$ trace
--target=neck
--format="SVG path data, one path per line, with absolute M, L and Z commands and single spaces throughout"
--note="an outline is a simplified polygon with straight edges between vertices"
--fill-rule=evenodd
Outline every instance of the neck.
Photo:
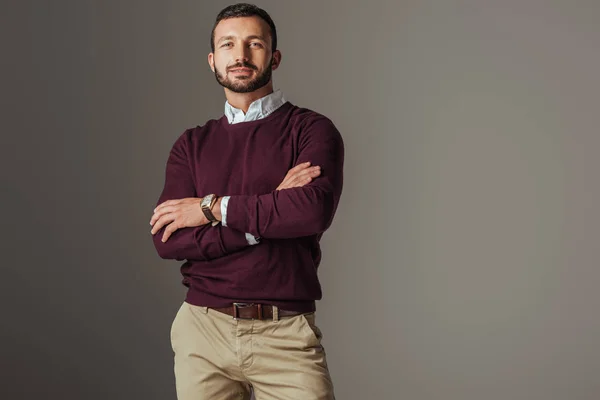
M 230 105 L 238 109 L 242 110 L 246 114 L 251 104 L 255 101 L 272 93 L 273 93 L 273 86 L 271 81 L 270 83 L 257 90 L 253 92 L 247 93 L 235 93 L 225 87 L 225 92 L 226 98 Z

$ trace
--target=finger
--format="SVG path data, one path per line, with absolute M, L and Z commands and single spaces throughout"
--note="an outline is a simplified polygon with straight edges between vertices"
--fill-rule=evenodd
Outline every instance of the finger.
M 178 227 L 175 222 L 171 222 L 166 228 L 163 234 L 163 236 L 161 240 L 162 242 L 166 242 L 171 235 L 178 229 Z
M 164 226 L 174 221 L 176 217 L 172 214 L 167 214 L 158 219 L 154 225 L 151 231 L 153 235 L 157 233 Z
M 300 181 L 305 181 L 307 177 L 308 178 L 314 178 L 320 175 L 321 171 L 319 167 L 314 167 L 300 172 L 296 174 L 295 175 L 289 182 L 291 184 L 297 184 L 299 180 Z
M 295 166 L 292 170 L 297 169 L 295 170 L 307 168 L 311 165 L 311 162 L 304 162 Z
M 150 224 L 153 225 L 153 221 L 155 222 L 160 218 L 165 215 L 175 213 L 181 208 L 177 205 L 169 205 L 171 206 L 166 206 L 162 208 L 155 213 L 151 219 L 151 220 Z
M 175 205 L 182 201 L 180 200 L 182 199 L 171 199 L 173 200 L 168 200 L 158 205 L 153 211 L 155 212 L 165 207 Z
M 159 210 L 164 207 L 172 204 L 173 200 L 168 200 L 164 202 L 157 205 L 153 211 L 153 212 L 157 212 L 155 211 Z
M 288 171 L 288 174 L 292 174 L 296 172 L 300 171 L 306 168 L 310 167 L 311 163 L 309 162 L 306 162 L 299 164 L 292 168 Z
M 312 178 L 310 177 L 306 177 L 304 178 L 299 180 L 295 183 L 293 187 L 300 187 L 304 186 L 312 181 Z
M 288 172 L 281 183 L 280 184 L 277 189 L 278 190 L 282 188 L 286 188 L 291 180 L 294 179 L 295 174 L 294 169 L 289 170 Z
M 276 190 L 279 190 L 292 187 L 296 187 L 294 185 L 295 180 L 298 178 L 299 174 L 308 173 L 313 170 L 310 168 L 311 162 L 306 162 L 298 165 L 289 170 L 284 179 L 277 188 Z
M 150 223 L 150 225 L 154 225 L 158 219 L 159 219 L 164 215 L 168 213 L 168 212 L 165 211 L 161 209 L 161 210 L 156 211 L 151 218 Z
M 297 172 L 297 176 L 301 178 L 307 176 L 311 176 L 311 177 L 320 175 L 321 169 L 319 166 L 315 166 L 310 168 L 309 168 L 298 173 Z
M 289 173 L 288 174 L 280 184 L 278 187 L 278 191 L 281 188 L 285 188 L 287 185 L 290 179 L 291 179 Z
M 316 167 L 311 168 L 308 170 L 301 173 L 298 178 L 301 181 L 309 181 L 314 179 L 320 176 L 322 171 L 322 169 L 318 166 L 314 166 Z
M 311 178 L 309 177 L 305 177 L 301 178 L 297 178 L 290 182 L 284 187 L 281 189 L 288 189 L 302 186 L 310 182 Z
M 313 178 L 309 176 L 305 177 L 304 177 L 295 181 L 292 187 L 300 187 L 304 186 L 309 183 L 313 180 Z

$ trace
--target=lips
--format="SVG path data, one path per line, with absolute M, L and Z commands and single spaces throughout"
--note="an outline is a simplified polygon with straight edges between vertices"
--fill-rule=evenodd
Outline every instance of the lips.
M 236 69 L 231 69 L 230 72 L 239 73 L 249 73 L 253 71 L 252 69 L 243 68 L 240 68 Z

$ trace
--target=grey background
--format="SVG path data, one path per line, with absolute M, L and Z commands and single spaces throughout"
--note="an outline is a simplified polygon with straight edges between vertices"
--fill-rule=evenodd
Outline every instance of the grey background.
M 600 238 L 599 130 L 600 4 L 597 0 L 547 1 L 328 1 L 258 1 L 272 15 L 278 27 L 284 63 L 274 75 L 276 88 L 282 88 L 290 101 L 326 114 L 337 124 L 346 142 L 345 190 L 335 222 L 323 239 L 324 256 L 320 271 L 325 296 L 317 308 L 338 399 L 499 399 L 591 400 L 600 398 L 599 246 Z M 224 97 L 206 62 L 211 24 L 226 1 L 24 1 L 1 3 L 2 169 L 2 307 L 0 399 L 175 399 L 169 329 L 184 294 L 177 263 L 158 259 L 151 242 L 148 222 L 164 179 L 164 168 L 169 148 L 182 130 L 221 115 Z

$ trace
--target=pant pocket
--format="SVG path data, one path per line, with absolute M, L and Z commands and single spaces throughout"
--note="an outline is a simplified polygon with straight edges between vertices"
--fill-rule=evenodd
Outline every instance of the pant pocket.
M 307 314 L 302 314 L 301 316 L 303 323 L 304 328 L 309 335 L 315 346 L 320 346 L 321 342 L 323 336 L 321 331 L 316 324 L 316 320 L 315 313 L 311 313 Z
M 183 309 L 186 304 L 185 301 L 179 308 L 171 324 L 170 333 L 170 340 L 172 349 L 175 353 L 175 342 L 177 334 L 176 329 L 177 331 L 177 323 L 183 311 Z

